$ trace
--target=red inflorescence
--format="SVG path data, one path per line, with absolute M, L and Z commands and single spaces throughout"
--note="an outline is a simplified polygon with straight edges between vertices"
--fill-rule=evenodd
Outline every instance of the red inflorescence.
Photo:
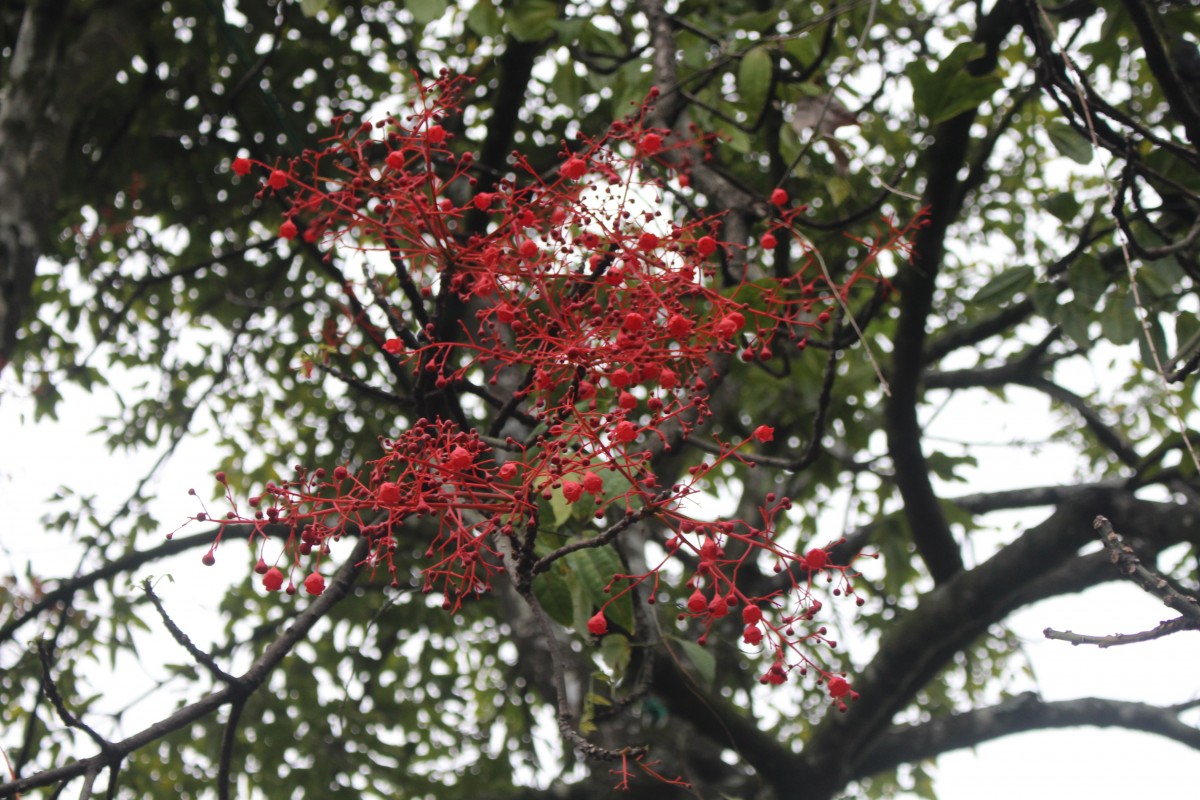
M 309 595 L 325 591 L 324 577 L 301 560 L 321 556 L 342 536 L 364 536 L 371 542 L 370 568 L 387 568 L 395 586 L 414 575 L 451 610 L 491 588 L 496 576 L 513 569 L 531 579 L 534 541 L 561 500 L 599 526 L 650 520 L 645 529 L 660 535 L 667 556 L 644 575 L 607 575 L 614 596 L 633 591 L 674 558 L 691 571 L 684 617 L 699 623 L 706 637 L 715 622 L 742 604 L 742 641 L 776 657 L 763 681 L 782 684 L 792 667 L 811 664 L 805 644 L 828 642 L 810 623 L 821 607 L 810 591 L 816 577 L 838 580 L 838 593 L 853 594 L 853 571 L 830 562 L 828 547 L 802 555 L 780 544 L 778 518 L 791 507 L 784 497 L 761 509 L 760 519 L 699 520 L 686 502 L 725 462 L 750 463 L 746 451 L 773 440 L 774 428 L 761 423 L 739 444 L 709 444 L 714 453 L 675 486 L 661 487 L 651 465 L 652 452 L 697 435 L 709 416 L 708 395 L 721 358 L 746 354 L 764 361 L 790 341 L 799 358 L 818 315 L 865 274 L 853 271 L 844 286 L 827 286 L 802 236 L 788 238 L 794 256 L 790 275 L 729 285 L 714 255 L 747 252 L 747 242 L 718 241 L 719 218 L 647 213 L 637 192 L 663 179 L 686 185 L 686 161 L 670 160 L 698 143 L 681 141 L 664 150 L 662 134 L 625 120 L 594 140 L 580 137 L 573 153 L 564 151 L 556 174 L 514 155 L 507 179 L 477 168 L 469 152 L 457 156 L 444 123 L 454 117 L 469 79 L 448 75 L 425 87 L 411 115 L 365 126 L 342 119 L 324 147 L 270 172 L 267 187 L 288 190 L 290 206 L 278 235 L 292 240 L 303 222 L 306 240 L 322 246 L 382 251 L 392 273 L 371 286 L 387 309 L 377 320 L 354 316 L 357 344 L 332 324 L 325 348 L 370 350 L 410 387 L 419 412 L 361 469 L 301 470 L 293 480 L 268 485 L 244 513 L 235 504 L 226 522 L 250 523 L 264 540 L 284 525 L 287 551 Z M 740 566 L 755 558 L 791 578 L 767 596 L 746 597 L 735 580 Z M 469 392 L 501 409 L 486 432 L 470 427 L 467 414 L 448 399 Z M 797 213 L 783 190 L 775 190 L 773 230 L 789 233 Z M 887 246 L 902 249 L 906 232 L 890 228 L 865 261 Z M 417 568 L 403 560 L 418 529 L 425 558 Z M 284 572 L 272 566 L 262 577 L 268 592 L 283 587 Z M 588 632 L 603 636 L 609 624 L 602 609 L 587 621 Z M 833 676 L 827 688 L 840 701 L 844 679 Z M 253 165 L 236 158 L 231 169 L 241 176 Z M 353 285 L 343 288 L 359 307 Z

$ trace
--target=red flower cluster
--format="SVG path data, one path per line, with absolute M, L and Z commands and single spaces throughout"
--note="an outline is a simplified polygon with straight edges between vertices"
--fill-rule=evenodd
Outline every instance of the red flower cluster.
M 362 347 L 385 356 L 424 416 L 384 443 L 382 455 L 359 470 L 298 470 L 293 480 L 268 487 L 245 514 L 234 504 L 228 521 L 254 523 L 265 539 L 267 522 L 287 525 L 287 550 L 308 594 L 321 594 L 326 584 L 316 568 L 300 568 L 303 557 L 328 552 L 328 542 L 349 534 L 370 538 L 372 568 L 386 568 L 398 584 L 399 538 L 411 520 L 422 521 L 425 589 L 442 593 L 447 610 L 490 588 L 496 575 L 515 570 L 514 581 L 531 581 L 558 555 L 535 557 L 535 540 L 547 526 L 547 507 L 561 497 L 572 508 L 589 502 L 601 536 L 615 537 L 633 520 L 650 520 L 665 547 L 665 558 L 644 575 L 612 575 L 612 603 L 647 581 L 658 588 L 662 567 L 673 558 L 692 565 L 685 613 L 708 632 L 737 605 L 742 607 L 742 642 L 776 654 L 765 681 L 781 684 L 791 668 L 813 666 L 801 645 L 829 640 L 809 625 L 821 605 L 809 592 L 814 576 L 839 579 L 838 592 L 853 594 L 852 571 L 829 562 L 827 548 L 795 553 L 777 542 L 777 521 L 791 502 L 774 497 L 757 520 L 699 521 L 685 511 L 684 498 L 705 489 L 705 477 L 725 462 L 772 441 L 775 430 L 764 423 L 738 444 L 717 443 L 717 455 L 692 468 L 688 480 L 671 487 L 658 487 L 651 453 L 676 446 L 709 418 L 708 393 L 718 354 L 768 359 L 773 345 L 789 342 L 803 349 L 809 330 L 822 324 L 836 287 L 819 288 L 821 277 L 803 254 L 794 275 L 722 286 L 717 261 L 749 244 L 716 239 L 719 218 L 684 219 L 655 210 L 646 202 L 666 180 L 686 185 L 689 142 L 680 142 L 633 119 L 616 123 L 600 138 L 578 137 L 555 171 L 544 172 L 518 157 L 510 168 L 517 178 L 481 178 L 471 153 L 452 150 L 459 98 L 470 79 L 447 76 L 424 88 L 411 116 L 355 125 L 342 117 L 325 147 L 278 168 L 235 158 L 231 169 L 240 176 L 257 167 L 267 175 L 263 191 L 288 191 L 291 207 L 278 233 L 286 240 L 298 235 L 327 249 L 342 246 L 383 255 L 389 277 L 371 275 L 380 314 L 356 317 Z M 789 588 L 761 597 L 744 597 L 734 578 L 746 559 L 766 559 L 793 575 Z M 760 244 L 769 250 L 798 212 L 782 189 L 769 195 L 778 215 Z M 468 392 L 494 410 L 477 430 L 454 398 Z M 610 621 L 602 607 L 585 624 L 592 636 L 607 635 Z M 284 571 L 270 566 L 261 579 L 271 592 L 284 586 Z M 839 701 L 850 691 L 844 677 L 828 677 L 829 694 Z

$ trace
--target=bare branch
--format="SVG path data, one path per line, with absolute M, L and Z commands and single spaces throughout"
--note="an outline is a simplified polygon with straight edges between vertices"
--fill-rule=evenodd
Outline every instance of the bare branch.
M 1032 693 L 1025 693 L 995 706 L 939 718 L 917 724 L 895 726 L 882 736 L 857 765 L 854 777 L 861 778 L 892 769 L 901 764 L 915 762 L 957 749 L 971 747 L 1006 736 L 1028 731 L 1080 726 L 1117 727 L 1160 735 L 1195 749 L 1200 749 L 1200 730 L 1180 722 L 1178 715 L 1187 709 L 1180 706 L 1158 707 L 1142 703 L 1093 698 L 1045 702 Z
M 261 686 L 272 671 L 330 610 L 348 594 L 369 551 L 369 539 L 360 537 L 346 563 L 340 568 L 324 591 L 259 657 L 237 682 L 179 710 L 162 720 L 119 742 L 111 743 L 107 752 L 38 773 L 29 777 L 0 784 L 0 798 L 17 796 L 32 789 L 67 781 L 87 774 L 133 752 L 230 704 L 238 701 Z
M 1134 634 L 1086 635 L 1046 628 L 1043 633 L 1047 639 L 1067 641 L 1073 645 L 1088 644 L 1103 648 L 1120 645 L 1148 641 L 1186 630 L 1200 630 L 1200 606 L 1195 597 L 1181 593 L 1161 574 L 1144 566 L 1140 559 L 1129 545 L 1122 541 L 1109 520 L 1103 516 L 1096 516 L 1093 526 L 1099 533 L 1108 553 L 1109 561 L 1117 567 L 1120 574 L 1134 582 L 1146 592 L 1160 598 L 1166 606 L 1180 612 L 1180 617 L 1164 621 L 1152 629 Z

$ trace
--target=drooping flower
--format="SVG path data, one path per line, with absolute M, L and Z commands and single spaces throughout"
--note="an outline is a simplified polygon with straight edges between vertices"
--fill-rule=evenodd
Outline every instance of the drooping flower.
M 601 610 L 591 617 L 586 624 L 587 629 L 592 635 L 599 636 L 604 635 L 608 629 L 608 624 L 604 614 Z
M 847 695 L 850 691 L 850 684 L 843 676 L 835 675 L 828 679 L 827 687 L 830 697 L 836 700 L 839 700 Z
M 282 587 L 284 576 L 281 570 L 276 567 L 272 567 L 263 575 L 262 582 L 264 587 L 267 591 L 272 592 L 278 591 Z
M 326 587 L 324 577 L 315 571 L 307 576 L 303 583 L 306 592 L 311 595 L 318 596 L 323 593 Z
M 577 482 L 569 480 L 564 480 L 562 486 L 563 495 L 568 502 L 573 503 L 579 500 L 583 493 L 583 485 Z

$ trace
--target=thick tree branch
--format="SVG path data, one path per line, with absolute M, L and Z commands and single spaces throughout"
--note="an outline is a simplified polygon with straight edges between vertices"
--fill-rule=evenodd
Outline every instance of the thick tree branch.
M 1132 20 L 1140 35 L 1139 40 L 1146 57 L 1146 61 L 1155 77 L 1174 114 L 1182 124 L 1192 145 L 1200 150 L 1200 107 L 1191 94 L 1190 82 L 1179 74 L 1167 52 L 1160 21 L 1156 17 L 1152 4 L 1139 0 L 1123 0 L 1122 4 Z
M 1178 716 L 1183 709 L 1179 707 L 1158 707 L 1142 703 L 1093 698 L 1045 702 L 1032 693 L 1025 693 L 998 705 L 940 718 L 921 724 L 896 726 L 883 735 L 858 764 L 854 776 L 860 778 L 893 769 L 902 764 L 920 761 L 957 749 L 971 747 L 1006 736 L 1024 732 L 1082 726 L 1115 727 L 1160 735 L 1195 749 L 1200 749 L 1200 730 L 1181 722 Z
M 876 737 L 882 736 L 893 718 L 960 651 L 1031 597 L 1029 589 L 1071 560 L 1078 549 L 1091 540 L 1088 524 L 1098 509 L 1132 529 L 1149 529 L 1164 539 L 1187 540 L 1200 517 L 1189 507 L 1140 501 L 1125 493 L 1097 491 L 1061 505 L 1055 513 L 978 567 L 961 573 L 923 597 L 917 607 L 900 618 L 885 633 L 875 657 L 853 682 L 861 698 L 844 714 L 828 714 L 814 733 L 803 754 L 816 780 L 831 782 L 829 792 L 859 770 L 850 754 L 870 752 Z M 849 762 L 847 774 L 826 778 L 830 763 Z
M 962 558 L 931 484 L 922 446 L 922 432 L 917 413 L 925 354 L 926 326 L 932 308 L 938 273 L 941 269 L 947 231 L 960 214 L 965 193 L 957 174 L 968 159 L 971 127 L 977 116 L 973 109 L 936 126 L 933 145 L 922 155 L 928 167 L 928 180 L 922 201 L 928 210 L 927 223 L 914 238 L 915 255 L 911 267 L 901 272 L 894 283 L 900 294 L 900 315 L 896 330 L 890 378 L 893 394 L 886 406 L 885 423 L 889 451 L 895 468 L 895 482 L 904 501 L 906 515 L 916 548 L 936 581 L 943 582 L 962 570 Z M 985 46 L 985 54 L 967 65 L 971 75 L 983 76 L 995 69 L 1000 45 L 1018 21 L 1018 10 L 1010 0 L 1000 0 L 980 22 L 974 39 Z

